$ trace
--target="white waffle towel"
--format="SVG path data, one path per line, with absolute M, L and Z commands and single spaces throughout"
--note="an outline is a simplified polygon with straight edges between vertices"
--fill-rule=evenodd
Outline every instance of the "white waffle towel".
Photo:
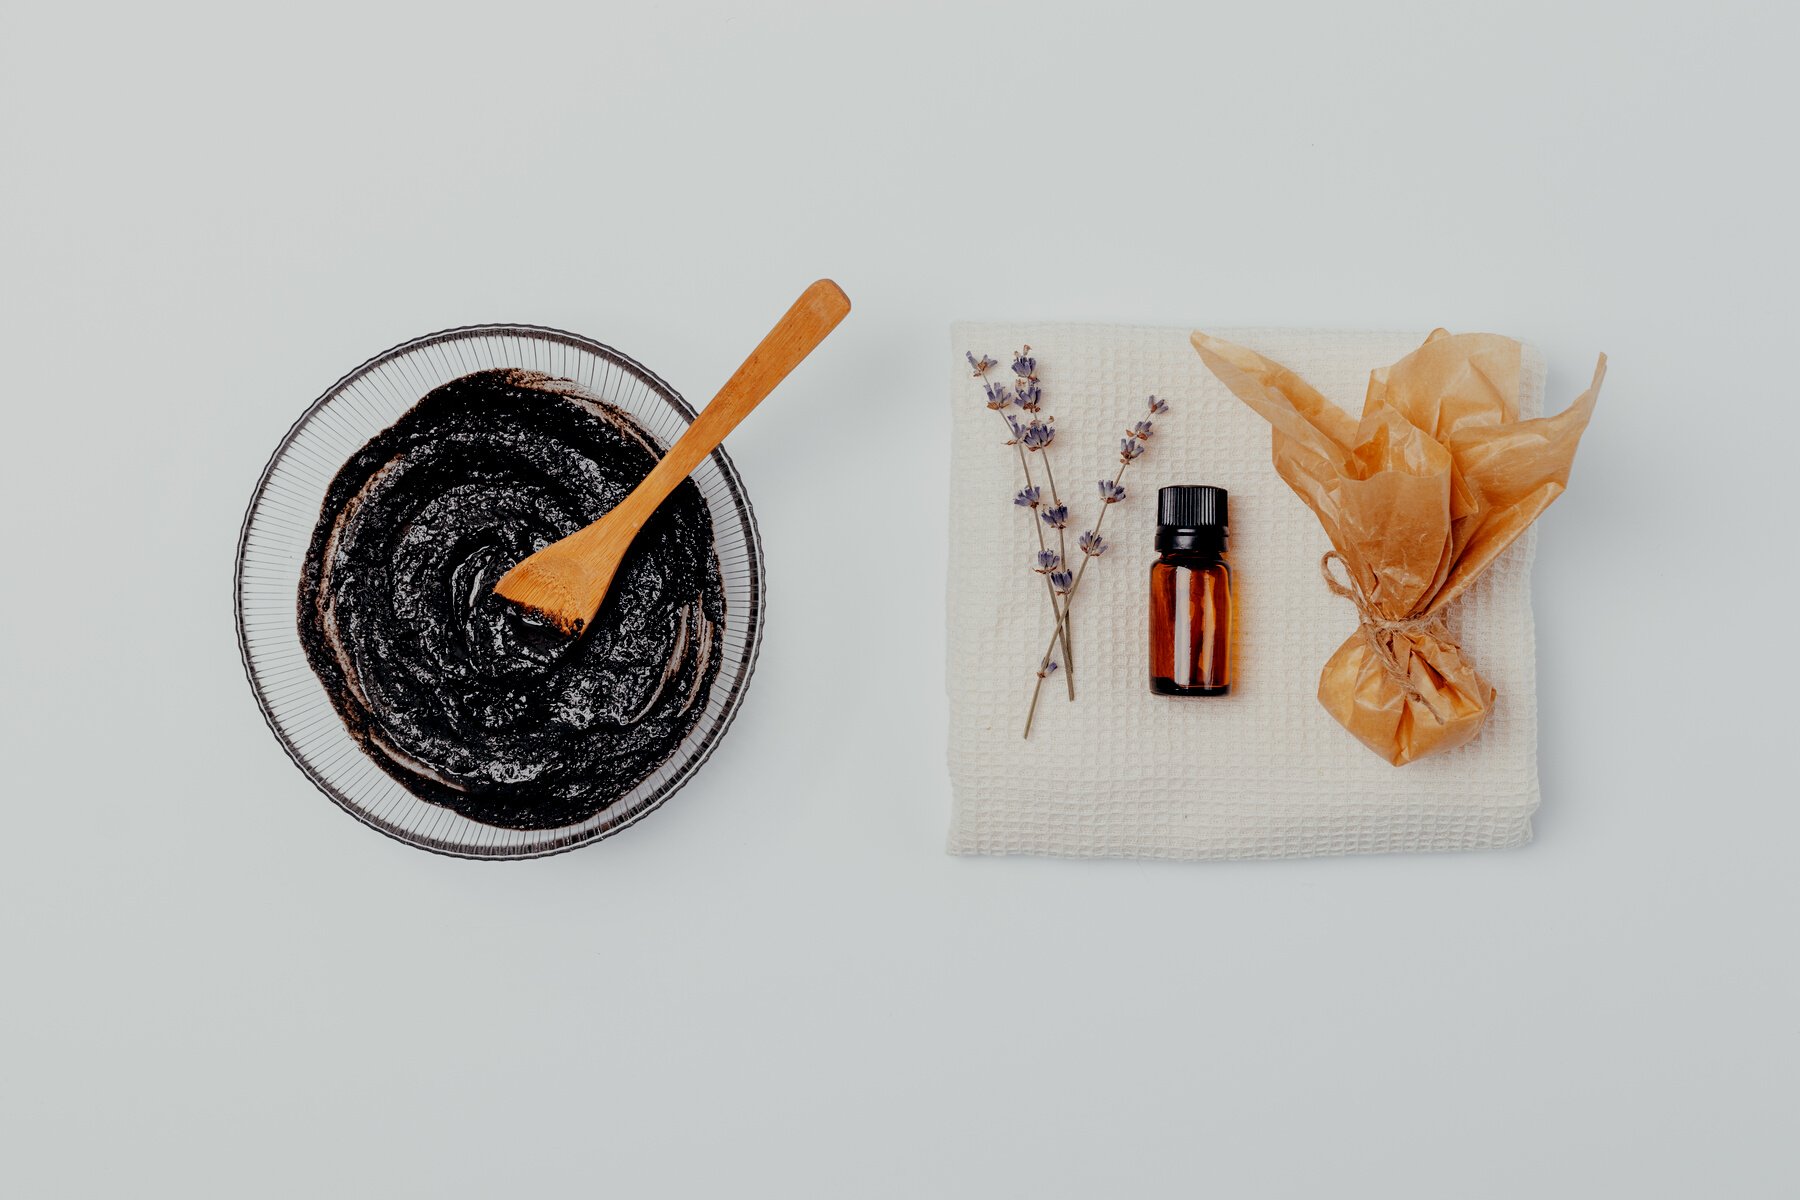
M 1324 712 L 1315 695 L 1320 668 L 1357 623 L 1352 606 L 1325 590 L 1317 564 L 1329 545 L 1315 517 L 1276 474 L 1270 462 L 1270 427 L 1217 382 L 1191 347 L 1187 328 L 960 323 L 952 327 L 951 399 L 953 423 L 948 621 L 949 763 L 954 796 L 948 847 L 952 853 L 1214 859 L 1499 848 L 1525 844 L 1538 801 L 1534 640 L 1529 584 L 1535 529 L 1504 554 L 1450 611 L 1450 627 L 1499 696 L 1484 731 L 1464 747 L 1396 769 L 1366 749 Z M 1090 568 L 1074 608 L 1075 703 L 1055 676 L 1046 684 L 1030 741 L 1020 738 L 1036 660 L 1051 631 L 1042 584 L 1029 570 L 1037 545 L 1029 517 L 1009 499 L 1023 481 L 999 416 L 986 409 L 963 352 L 1000 358 L 993 376 L 1009 381 L 1012 351 L 1029 342 L 1058 432 L 1051 460 L 1072 515 L 1069 543 L 1099 512 L 1096 480 L 1113 475 L 1121 433 L 1153 392 L 1171 403 L 1146 454 L 1124 476 L 1130 498 L 1113 508 L 1102 531 L 1113 548 Z M 1225 698 L 1169 698 L 1147 688 L 1147 587 L 1158 486 L 1209 483 L 1229 489 L 1238 655 L 1232 694 Z M 1344 408 L 1359 414 L 1369 372 L 1414 350 L 1426 334 L 1207 328 L 1291 368 Z M 1541 356 L 1526 347 L 1520 415 L 1541 415 L 1544 372 Z

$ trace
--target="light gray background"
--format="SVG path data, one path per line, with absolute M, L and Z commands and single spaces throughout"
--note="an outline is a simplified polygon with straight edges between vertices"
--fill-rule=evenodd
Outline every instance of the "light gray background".
M 4 818 L 0 831 L 0 1191 L 10 1196 L 951 1195 L 1792 1196 L 1799 1057 L 1793 598 L 1796 426 L 1793 17 L 1779 4 L 937 5 L 70 6 L 7 1 L 0 15 L 0 378 L 5 397 Z M 947 451 L 942 342 L 952 317 L 1504 330 L 1547 349 L 1552 408 L 1583 387 L 1597 349 L 1614 363 L 1569 494 L 1544 518 L 1538 573 L 1544 803 L 1534 847 L 1489 855 L 1199 866 L 946 858 L 941 589 Z M 294 416 L 346 368 L 406 337 L 466 321 L 540 321 L 614 342 L 701 402 L 806 281 L 829 273 L 857 302 L 848 324 L 732 442 L 767 537 L 770 625 L 748 705 L 714 761 L 665 811 L 614 841 L 542 863 L 500 866 L 436 859 L 366 831 L 317 795 L 268 736 L 240 673 L 230 623 L 231 548 L 256 473 Z

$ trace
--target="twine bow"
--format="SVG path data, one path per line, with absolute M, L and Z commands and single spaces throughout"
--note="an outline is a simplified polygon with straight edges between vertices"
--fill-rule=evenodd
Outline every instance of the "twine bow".
M 1357 609 L 1360 631 L 1371 651 L 1387 673 L 1408 698 L 1421 704 L 1442 725 L 1446 719 L 1431 699 L 1415 684 L 1392 644 L 1395 634 L 1426 634 L 1459 653 L 1461 648 L 1449 633 L 1442 611 L 1393 620 L 1380 614 L 1369 600 L 1348 564 L 1335 549 L 1322 556 L 1320 566 L 1322 578 L 1331 592 L 1352 602 Z M 1331 568 L 1334 561 L 1343 565 L 1348 584 L 1340 582 Z

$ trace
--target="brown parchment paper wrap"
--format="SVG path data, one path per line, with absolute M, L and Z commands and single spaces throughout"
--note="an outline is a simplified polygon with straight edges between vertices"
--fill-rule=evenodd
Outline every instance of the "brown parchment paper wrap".
M 1288 369 L 1245 348 L 1196 332 L 1191 342 L 1217 378 L 1272 425 L 1272 459 L 1277 472 L 1317 515 L 1335 550 L 1321 565 L 1327 585 L 1355 603 L 1359 624 L 1322 669 L 1318 694 L 1325 709 L 1369 748 L 1397 766 L 1463 744 L 1480 732 L 1496 696 L 1449 634 L 1443 611 L 1565 490 L 1577 444 L 1590 418 L 1604 375 L 1606 357 L 1600 355 L 1591 386 L 1560 415 L 1521 421 L 1518 406 L 1523 348 L 1516 340 L 1489 334 L 1452 335 L 1438 328 L 1415 353 L 1372 372 L 1361 418 L 1353 418 Z

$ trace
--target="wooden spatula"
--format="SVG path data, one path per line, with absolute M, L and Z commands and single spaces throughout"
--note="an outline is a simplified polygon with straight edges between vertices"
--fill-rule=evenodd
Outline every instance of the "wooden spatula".
M 578 633 L 593 619 L 628 548 L 657 507 L 790 372 L 838 325 L 851 308 L 849 299 L 833 281 L 821 279 L 808 287 L 640 484 L 624 500 L 597 521 L 522 560 L 497 581 L 495 593 L 543 614 L 565 632 Z

